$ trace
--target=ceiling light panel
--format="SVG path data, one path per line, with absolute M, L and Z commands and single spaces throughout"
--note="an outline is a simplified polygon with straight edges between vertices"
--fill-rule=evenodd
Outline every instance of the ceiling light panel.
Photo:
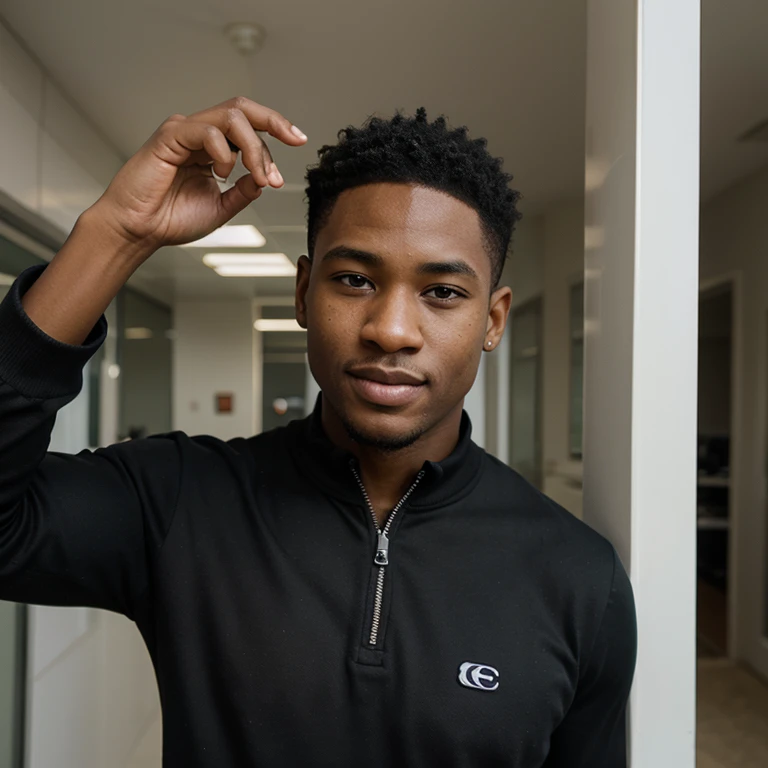
M 295 319 L 260 318 L 254 322 L 255 330 L 263 332 L 278 332 L 305 331 Z
M 265 253 L 208 253 L 203 258 L 203 263 L 207 266 L 214 268 L 221 266 L 233 266 L 254 265 L 292 267 L 294 266 L 285 253 Z
M 266 239 L 254 225 L 226 225 L 198 240 L 183 245 L 182 247 L 232 248 L 237 247 L 263 247 L 266 243 Z
M 286 268 L 281 266 L 259 265 L 244 265 L 242 266 L 230 265 L 215 268 L 216 273 L 224 277 L 295 277 L 296 273 L 295 267 Z
M 220 253 L 210 253 L 203 256 L 203 262 L 223 277 L 294 277 L 296 273 L 296 267 L 284 253 L 250 253 L 246 254 Z

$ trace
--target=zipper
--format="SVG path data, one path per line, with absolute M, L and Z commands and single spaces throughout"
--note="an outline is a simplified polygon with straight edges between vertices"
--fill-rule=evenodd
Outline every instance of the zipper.
M 356 468 L 351 461 L 350 466 L 362 493 L 372 520 L 377 537 L 377 544 L 374 556 L 374 565 L 378 568 L 371 625 L 369 637 L 369 646 L 376 647 L 379 631 L 383 601 L 386 565 L 389 565 L 389 532 L 394 520 L 425 474 L 423 470 L 419 471 L 413 483 L 389 514 L 383 528 L 379 526 L 376 514 L 364 485 Z

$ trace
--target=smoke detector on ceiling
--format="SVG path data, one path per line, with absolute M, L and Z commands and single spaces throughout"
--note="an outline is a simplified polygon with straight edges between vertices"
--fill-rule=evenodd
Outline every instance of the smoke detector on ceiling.
M 228 25 L 224 31 L 228 38 L 239 53 L 243 55 L 253 55 L 260 51 L 266 38 L 266 31 L 262 25 L 249 22 L 239 22 Z

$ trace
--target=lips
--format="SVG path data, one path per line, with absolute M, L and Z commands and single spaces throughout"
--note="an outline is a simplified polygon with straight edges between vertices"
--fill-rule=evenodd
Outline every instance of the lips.
M 394 370 L 372 367 L 366 367 L 349 370 L 353 387 L 363 399 L 373 404 L 385 406 L 400 406 L 407 405 L 415 401 L 422 393 L 423 388 L 426 384 L 426 380 L 413 373 L 403 370 Z

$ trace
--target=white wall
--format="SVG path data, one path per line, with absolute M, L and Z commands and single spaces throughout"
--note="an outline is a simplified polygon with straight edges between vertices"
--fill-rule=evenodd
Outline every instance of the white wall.
M 31 612 L 28 711 L 28 768 L 97 768 L 126 766 L 142 737 L 158 714 L 158 697 L 148 656 L 135 626 L 120 616 L 86 609 L 33 608 Z M 54 85 L 35 60 L 24 51 L 5 27 L 0 24 L 0 189 L 31 212 L 67 233 L 81 212 L 100 196 L 122 160 Z M 86 445 L 87 394 L 83 394 L 59 419 L 52 447 L 67 450 L 78 450 Z
M 0 168 L 0 188 L 26 207 L 68 233 L 80 213 L 97 199 L 121 165 L 119 157 L 52 83 L 46 74 L 17 43 L 9 31 L 0 23 Z
M 763 170 L 722 193 L 703 205 L 701 219 L 701 281 L 735 275 L 737 305 L 735 346 L 740 364 L 733 390 L 736 407 L 735 431 L 731 457 L 732 555 L 730 573 L 736 598 L 729 644 L 738 658 L 747 661 L 768 677 L 768 647 L 761 640 L 761 623 L 765 617 L 765 571 L 768 561 L 766 522 L 766 427 L 768 390 L 768 201 L 768 168 Z
M 174 309 L 174 321 L 176 336 L 173 348 L 173 428 L 193 435 L 208 434 L 225 440 L 253 434 L 255 421 L 254 403 L 255 399 L 254 340 L 251 300 L 247 299 L 225 300 L 183 300 L 176 303 Z M 214 411 L 214 398 L 216 393 L 232 393 L 234 397 L 234 411 L 230 414 L 219 414 Z

